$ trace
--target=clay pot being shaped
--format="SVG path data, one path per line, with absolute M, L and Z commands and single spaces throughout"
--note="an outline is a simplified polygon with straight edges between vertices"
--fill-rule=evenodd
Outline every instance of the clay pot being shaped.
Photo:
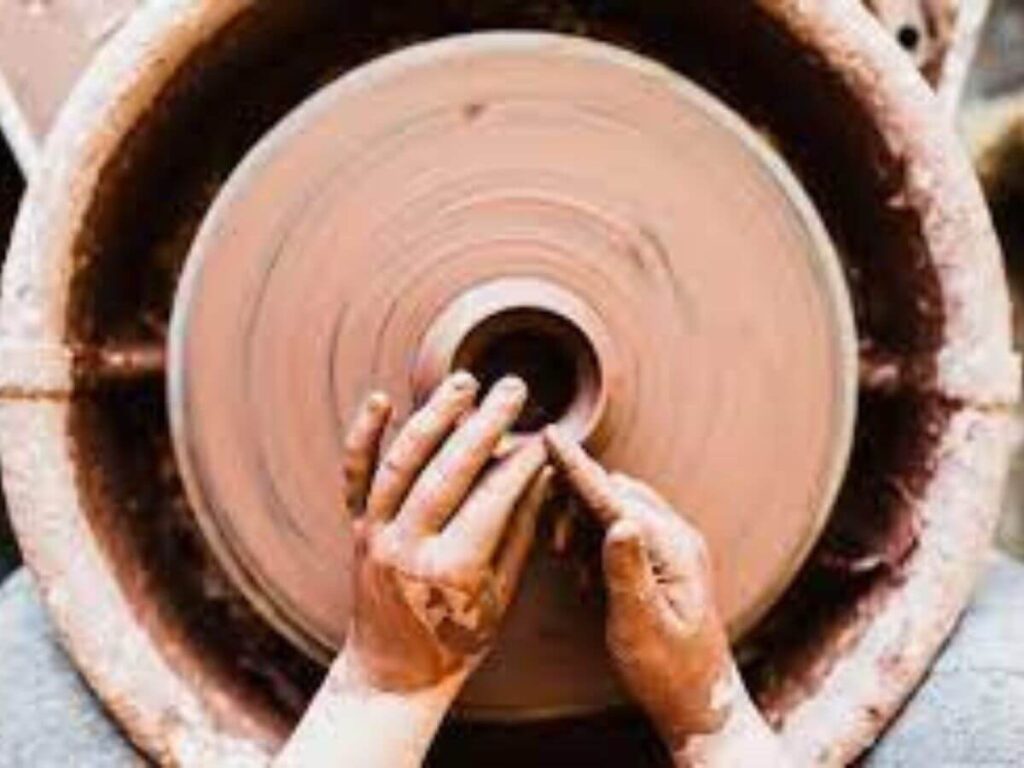
M 1018 392 L 1005 286 L 993 234 L 967 161 L 939 120 L 927 85 L 865 10 L 851 4 L 720 3 L 580 4 L 255 4 L 232 0 L 147 5 L 102 52 L 72 95 L 47 145 L 48 173 L 33 179 L 8 260 L 0 320 L 5 381 L 0 417 L 5 485 L 21 545 L 76 661 L 132 739 L 156 760 L 171 763 L 265 762 L 303 708 L 345 631 L 347 535 L 337 489 L 336 442 L 357 398 L 376 385 L 390 389 L 406 413 L 448 369 L 467 366 L 486 380 L 512 369 L 535 385 L 521 432 L 558 419 L 608 463 L 652 481 L 698 522 L 711 544 L 723 608 L 751 689 L 800 764 L 844 764 L 872 742 L 923 673 L 964 606 L 990 538 L 1008 451 L 1007 421 Z M 622 701 L 602 659 L 598 604 L 563 560 L 539 552 L 498 653 L 468 690 L 434 749 L 439 764 L 535 761 L 616 764 L 654 754 L 653 737 Z

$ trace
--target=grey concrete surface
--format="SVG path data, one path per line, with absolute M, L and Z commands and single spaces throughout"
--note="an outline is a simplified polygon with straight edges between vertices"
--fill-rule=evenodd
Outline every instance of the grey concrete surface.
M 995 557 L 978 594 L 936 666 L 879 746 L 862 763 L 870 768 L 986 768 L 1024 764 L 1024 564 L 1001 554 Z M 0 768 L 48 768 L 52 767 L 119 768 L 143 764 L 141 759 L 127 744 L 105 715 L 58 645 L 51 624 L 39 602 L 29 575 L 22 569 L 0 587 Z
M 144 764 L 108 719 L 57 643 L 50 621 L 39 601 L 28 573 L 20 569 L 0 587 L 0 768 L 122 768 Z
M 874 768 L 967 767 L 1024 766 L 1024 564 L 1001 554 L 993 562 L 980 589 L 943 654 L 938 659 L 927 679 L 864 765 Z

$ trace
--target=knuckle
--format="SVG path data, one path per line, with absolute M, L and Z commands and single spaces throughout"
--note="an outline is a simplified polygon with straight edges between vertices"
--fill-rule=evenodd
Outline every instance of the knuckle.
M 677 531 L 676 535 L 678 540 L 680 549 L 683 551 L 692 559 L 703 562 L 707 560 L 709 556 L 708 547 L 704 537 L 697 532 L 693 527 L 680 521 L 677 527 Z
M 407 423 L 403 433 L 403 444 L 408 446 L 422 443 L 430 439 L 438 428 L 439 420 L 431 410 L 424 410 L 414 415 Z
M 472 498 L 473 503 L 477 508 L 486 510 L 491 509 L 502 503 L 507 494 L 503 486 L 495 482 L 480 484 L 475 491 Z
M 342 467 L 344 475 L 349 479 L 367 474 L 370 464 L 369 460 L 364 456 L 360 455 L 350 455 L 344 456 Z
M 381 465 L 381 471 L 382 479 L 388 480 L 394 478 L 399 477 L 410 472 L 413 464 L 405 451 L 396 451 L 386 456 Z
M 408 550 L 406 543 L 393 527 L 389 526 L 377 527 L 370 534 L 370 540 L 368 550 L 369 557 L 372 561 L 381 565 L 396 565 L 404 560 Z
M 360 440 L 358 436 L 350 435 L 344 439 L 342 448 L 343 460 L 347 463 L 365 463 L 368 459 L 371 448 L 365 440 Z
M 452 480 L 452 471 L 441 461 L 430 463 L 421 474 L 425 487 L 429 490 L 424 493 L 427 498 L 435 498 L 447 495 L 449 486 Z
M 483 572 L 463 550 L 441 537 L 435 536 L 423 542 L 421 555 L 428 571 L 438 582 L 466 591 L 472 591 L 481 584 Z
M 435 510 L 446 504 L 452 496 L 452 491 L 447 482 L 447 477 L 441 470 L 426 468 L 419 477 L 414 495 L 410 496 L 405 505 L 405 511 L 410 510 L 417 512 Z
M 412 415 L 401 430 L 396 440 L 396 447 L 400 448 L 402 453 L 407 453 L 418 449 L 425 444 L 432 443 L 435 435 L 442 429 L 442 418 L 428 407 Z

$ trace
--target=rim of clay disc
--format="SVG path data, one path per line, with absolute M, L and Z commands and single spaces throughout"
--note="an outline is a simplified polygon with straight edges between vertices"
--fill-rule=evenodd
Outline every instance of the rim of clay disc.
M 145 6 L 102 53 L 72 95 L 48 143 L 48 172 L 33 179 L 8 258 L 0 317 L 5 373 L 10 381 L 31 382 L 53 396 L 6 400 L 0 407 L 0 443 L 7 496 L 24 555 L 37 577 L 57 627 L 80 668 L 136 744 L 160 761 L 188 764 L 263 764 L 281 735 L 283 724 L 266 712 L 232 698 L 228 682 L 201 676 L 198 664 L 177 646 L 156 644 L 122 590 L 84 514 L 86 500 L 76 481 L 75 447 L 67 429 L 71 379 L 70 356 L 63 346 L 75 246 L 92 193 L 119 146 L 189 54 L 253 4 L 244 0 L 172 0 Z M 1009 444 L 1001 411 L 1018 397 L 1017 359 L 1010 353 L 1009 309 L 995 237 L 967 159 L 946 126 L 934 118 L 932 93 L 866 11 L 851 4 L 759 0 L 758 6 L 823 65 L 836 73 L 863 105 L 888 144 L 906 160 L 905 206 L 918 212 L 931 257 L 942 278 L 946 339 L 938 361 L 938 388 L 944 396 L 967 405 L 945 429 L 935 473 L 921 506 L 924 528 L 901 585 L 806 700 L 781 714 L 781 732 L 797 763 L 844 764 L 869 745 L 923 675 L 966 602 L 989 545 Z
M 205 542 L 251 604 L 281 634 L 308 655 L 326 665 L 330 659 L 330 637 L 310 617 L 307 607 L 273 579 L 276 572 L 259 553 L 258 537 L 247 538 L 243 523 L 233 522 L 227 511 L 251 508 L 252 502 L 237 502 L 215 479 L 218 470 L 239 460 L 234 448 L 227 452 L 228 464 L 204 463 L 203 437 L 188 422 L 205 397 L 188 371 L 190 338 L 208 338 L 195 318 L 204 303 L 221 315 L 232 302 L 222 294 L 211 303 L 207 273 L 224 247 L 221 232 L 238 230 L 238 201 L 251 196 L 263 171 L 304 129 L 323 121 L 339 91 L 364 91 L 402 73 L 451 58 L 517 54 L 571 56 L 574 61 L 614 65 L 674 94 L 696 113 L 709 118 L 767 174 L 798 221 L 810 246 L 802 258 L 828 311 L 829 342 L 835 357 L 828 375 L 833 399 L 828 446 L 815 479 L 813 512 L 800 522 L 800 538 L 788 551 L 783 565 L 768 573 L 756 594 L 741 610 L 722 609 L 732 639 L 744 637 L 778 601 L 806 561 L 825 528 L 847 468 L 856 414 L 856 336 L 850 298 L 839 257 L 820 215 L 792 169 L 764 143 L 736 111 L 664 65 L 600 41 L 545 32 L 504 31 L 463 34 L 411 45 L 359 66 L 296 107 L 249 149 L 203 218 L 177 285 L 168 342 L 168 408 L 177 464 Z M 543 311 L 575 326 L 591 343 L 595 374 L 603 367 L 609 379 L 619 379 L 628 367 L 617 359 L 615 342 L 604 323 L 612 317 L 555 281 L 518 275 L 479 281 L 446 305 L 420 340 L 411 380 L 423 382 L 418 395 L 421 399 L 455 367 L 452 362 L 474 330 L 507 310 Z M 522 712 L 491 702 L 487 705 L 461 699 L 456 709 L 472 719 L 500 722 L 592 715 L 614 704 L 615 698 L 598 705 L 584 697 L 572 703 L 548 704 Z M 585 441 L 601 426 L 607 391 L 600 385 L 581 418 L 560 422 L 562 428 Z M 227 286 L 246 281 L 246 269 L 228 258 Z M 275 190 L 274 207 L 288 210 L 291 191 Z M 316 594 L 314 573 L 292 582 Z M 729 590 L 715 569 L 720 602 Z M 194 370 L 214 370 L 193 358 Z M 323 531 L 305 535 L 312 542 L 326 535 Z M 271 411 L 282 407 L 254 398 Z M 208 360 L 223 359 L 223 347 Z M 311 604 L 326 605 L 323 594 Z M 765 552 L 763 561 L 772 562 L 773 555 Z M 718 563 L 729 563 L 729 552 Z

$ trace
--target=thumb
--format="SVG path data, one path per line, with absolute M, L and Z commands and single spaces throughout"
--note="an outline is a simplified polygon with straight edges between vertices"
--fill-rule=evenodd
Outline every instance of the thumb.
M 644 539 L 642 528 L 635 522 L 620 518 L 608 529 L 603 548 L 603 564 L 607 590 L 613 610 L 650 607 L 658 592 L 657 582 Z

